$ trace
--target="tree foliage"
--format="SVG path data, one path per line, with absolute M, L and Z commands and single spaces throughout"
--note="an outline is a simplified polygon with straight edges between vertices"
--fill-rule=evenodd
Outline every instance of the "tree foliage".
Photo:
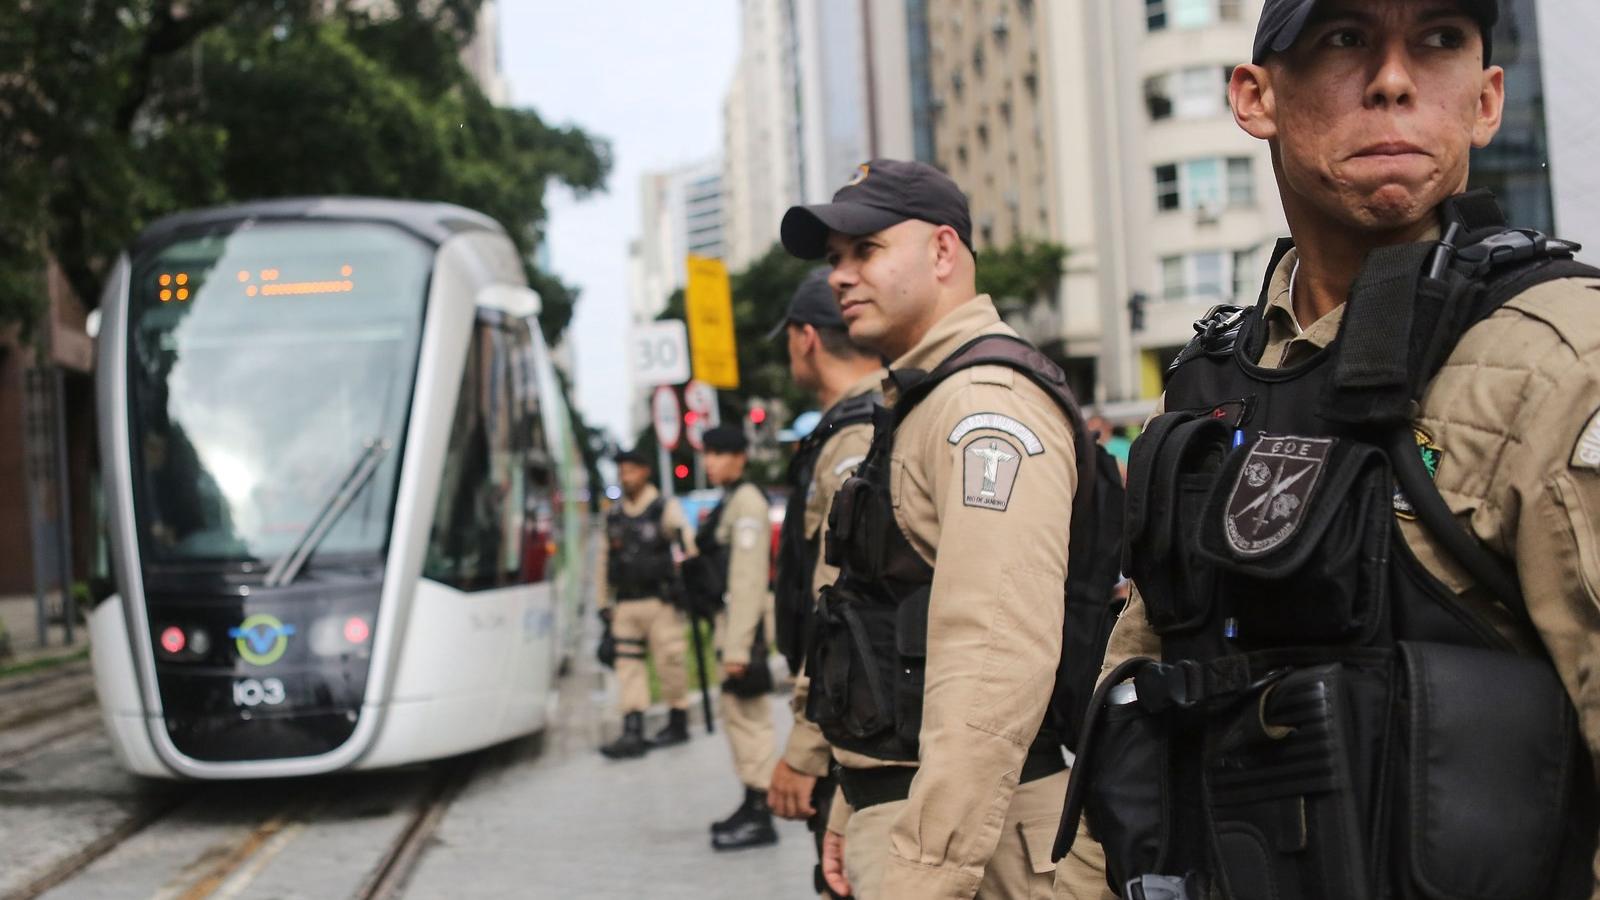
M 543 238 L 545 186 L 554 179 L 581 193 L 601 188 L 610 166 L 608 147 L 575 128 L 553 127 L 531 110 L 494 107 L 463 67 L 458 54 L 470 36 L 480 0 L 396 0 L 385 15 L 316 0 L 21 0 L 0 16 L 0 257 L 0 321 L 28 321 L 38 313 L 43 253 L 52 252 L 78 294 L 91 304 L 114 255 L 148 220 L 183 208 L 255 198 L 318 194 L 355 194 L 453 202 L 480 210 L 501 222 L 527 261 Z M 543 330 L 554 341 L 570 321 L 576 291 L 527 264 L 529 280 L 544 298 Z
M 998 301 L 1032 301 L 1039 297 L 1053 295 L 1057 288 L 1068 252 L 1063 246 L 1049 242 L 1020 241 L 1003 248 L 986 249 L 977 253 L 977 288 L 980 293 L 988 294 Z

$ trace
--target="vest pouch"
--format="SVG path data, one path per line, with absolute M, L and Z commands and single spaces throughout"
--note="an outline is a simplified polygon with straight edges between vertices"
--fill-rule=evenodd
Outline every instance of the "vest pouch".
M 1209 718 L 1204 746 L 1202 784 L 1218 886 L 1229 900 L 1376 900 L 1380 854 L 1373 849 L 1384 846 L 1381 806 L 1390 688 L 1389 654 L 1382 654 L 1371 667 L 1330 663 L 1291 670 Z
M 1582 798 L 1592 797 L 1588 767 L 1572 705 L 1553 669 L 1546 661 L 1493 650 L 1439 644 L 1400 643 L 1405 693 L 1400 725 L 1403 734 L 1401 794 L 1394 807 L 1407 817 L 1398 831 L 1396 871 L 1409 875 L 1411 896 L 1440 900 L 1462 897 L 1484 900 L 1589 896 L 1594 885 L 1590 875 L 1574 894 L 1557 891 L 1553 884 L 1564 851 L 1587 869 L 1594 847 L 1594 823 Z
M 894 646 L 875 647 L 871 641 L 872 634 L 892 634 L 891 630 L 875 620 L 895 615 L 893 607 L 864 600 L 846 580 L 823 588 L 819 594 L 816 639 L 808 669 L 812 680 L 807 705 L 807 717 L 819 726 L 832 743 L 842 745 L 871 739 L 891 730 L 895 724 L 894 684 L 886 676 L 881 660 L 893 658 Z
M 1248 451 L 1234 452 L 1214 486 L 1199 533 L 1199 554 L 1216 568 L 1216 586 L 1235 646 L 1244 648 L 1302 643 L 1342 643 L 1370 638 L 1382 622 L 1388 590 L 1392 489 L 1386 457 L 1372 446 L 1336 439 L 1265 435 Z
M 1086 753 L 1093 756 L 1093 778 L 1083 806 L 1090 833 L 1104 848 L 1108 883 L 1118 890 L 1132 878 L 1165 870 L 1169 844 L 1168 823 L 1174 820 L 1170 805 L 1168 717 L 1143 710 L 1136 702 L 1106 706 L 1095 728 L 1093 748 Z
M 894 686 L 896 735 L 903 744 L 918 747 L 924 696 L 929 597 L 931 588 L 925 585 L 901 601 L 896 612 Z
M 1152 630 L 1161 636 L 1195 630 L 1209 620 L 1215 595 L 1209 567 L 1195 558 L 1194 535 L 1201 530 L 1206 506 L 1228 445 L 1229 431 L 1221 421 L 1189 412 L 1171 412 L 1153 420 L 1133 446 L 1129 460 L 1125 573 L 1138 584 Z

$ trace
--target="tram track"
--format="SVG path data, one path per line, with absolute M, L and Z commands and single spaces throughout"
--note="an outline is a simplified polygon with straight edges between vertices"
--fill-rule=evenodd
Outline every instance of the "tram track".
M 162 900 L 228 900 L 245 894 L 257 877 L 312 829 L 329 810 L 339 808 L 357 793 L 350 781 L 318 779 L 289 788 L 290 798 L 274 807 L 242 833 L 208 847 L 178 869 L 156 896 Z M 372 855 L 374 863 L 350 896 L 352 900 L 390 900 L 400 897 L 454 801 L 482 766 L 484 754 L 479 753 L 427 765 L 421 790 L 392 837 Z M 63 858 L 0 900 L 34 900 L 57 888 L 68 887 L 101 859 L 185 809 L 199 815 L 223 799 L 217 791 L 225 785 L 194 784 L 191 791 L 180 789 L 150 801 L 107 832 Z M 329 784 L 341 789 L 327 792 Z

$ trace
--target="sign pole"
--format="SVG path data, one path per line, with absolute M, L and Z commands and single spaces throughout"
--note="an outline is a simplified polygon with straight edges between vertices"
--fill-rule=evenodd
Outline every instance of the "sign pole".
M 670 498 L 674 497 L 670 452 L 658 442 L 658 459 L 657 463 L 660 483 L 660 491 L 663 497 Z

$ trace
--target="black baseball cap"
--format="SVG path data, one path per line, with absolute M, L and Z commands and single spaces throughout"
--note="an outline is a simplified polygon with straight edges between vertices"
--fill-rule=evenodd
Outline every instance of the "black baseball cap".
M 650 463 L 645 454 L 636 449 L 619 451 L 615 456 L 615 463 L 620 464 L 627 463 L 646 467 L 650 467 Z
M 973 247 L 971 221 L 966 197 L 948 175 L 923 162 L 876 159 L 860 165 L 854 178 L 835 193 L 832 203 L 791 207 L 784 215 L 780 228 L 781 242 L 788 252 L 801 259 L 821 259 L 826 253 L 826 240 L 831 231 L 853 236 L 867 235 L 911 219 L 952 227 L 969 250 Z
M 1253 46 L 1252 62 L 1259 66 L 1271 53 L 1281 53 L 1292 47 L 1321 0 L 1266 0 L 1258 25 Z M 1499 14 L 1498 0 L 1457 0 L 1463 11 L 1478 21 L 1482 30 L 1485 67 L 1490 63 L 1491 35 Z
M 719 425 L 706 431 L 703 436 L 704 451 L 722 453 L 742 453 L 748 450 L 748 441 L 741 428 L 731 425 Z
M 828 328 L 839 330 L 847 329 L 832 288 L 828 283 L 829 269 L 823 266 L 811 271 L 802 281 L 792 296 L 785 317 L 766 335 L 769 341 L 782 335 L 789 324 L 809 324 L 819 329 Z

